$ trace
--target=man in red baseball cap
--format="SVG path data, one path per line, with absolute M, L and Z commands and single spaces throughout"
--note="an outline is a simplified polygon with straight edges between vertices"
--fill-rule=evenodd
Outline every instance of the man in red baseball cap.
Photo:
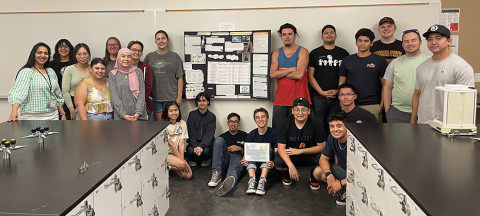
M 372 53 L 379 55 L 385 58 L 388 63 L 389 63 L 396 58 L 401 56 L 405 54 L 405 52 L 402 46 L 402 41 L 394 38 L 394 33 L 396 32 L 396 28 L 395 21 L 390 17 L 383 17 L 379 22 L 378 31 L 380 32 L 381 36 L 380 40 L 375 41 L 371 49 Z

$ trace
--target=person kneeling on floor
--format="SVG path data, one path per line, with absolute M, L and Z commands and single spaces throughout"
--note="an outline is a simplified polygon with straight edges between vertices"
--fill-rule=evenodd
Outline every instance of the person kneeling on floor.
M 326 146 L 321 155 L 320 160 L 320 166 L 315 169 L 313 174 L 316 179 L 327 183 L 327 187 L 328 193 L 334 196 L 340 196 L 336 202 L 339 205 L 345 205 L 345 191 L 347 182 L 346 175 L 347 153 L 346 146 L 347 148 L 347 129 L 344 123 L 345 123 L 347 118 L 345 114 L 341 113 L 333 113 L 327 119 L 329 124 L 330 134 L 327 139 Z M 335 158 L 335 163 L 331 164 L 330 162 L 333 157 Z

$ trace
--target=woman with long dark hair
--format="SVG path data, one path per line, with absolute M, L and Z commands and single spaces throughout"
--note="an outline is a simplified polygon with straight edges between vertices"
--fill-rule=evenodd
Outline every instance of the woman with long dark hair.
M 51 60 L 48 66 L 54 70 L 57 76 L 59 87 L 60 85 L 60 89 L 62 85 L 62 80 L 64 72 L 67 66 L 74 64 L 74 61 L 75 57 L 73 51 L 74 48 L 72 44 L 66 39 L 61 39 L 56 43 L 52 62 Z M 65 106 L 64 109 L 66 108 Z
M 57 79 L 55 72 L 50 68 L 48 66 L 50 59 L 50 47 L 46 44 L 42 42 L 36 44 L 32 49 L 26 64 L 21 68 L 17 75 L 15 83 L 9 93 L 8 101 L 12 106 L 11 114 L 8 121 L 25 120 L 58 120 L 60 115 L 62 120 L 65 120 L 65 114 L 62 106 L 64 102 Z
M 122 47 L 119 39 L 115 37 L 109 37 L 106 42 L 104 61 L 107 67 L 106 70 L 106 76 L 108 77 L 110 71 L 114 69 L 115 63 L 117 56 L 118 52 Z

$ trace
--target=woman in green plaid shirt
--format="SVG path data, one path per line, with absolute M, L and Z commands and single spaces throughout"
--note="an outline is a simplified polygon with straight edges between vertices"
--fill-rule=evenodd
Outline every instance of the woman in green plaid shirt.
M 62 106 L 64 102 L 55 72 L 50 68 L 47 67 L 50 60 L 50 49 L 48 45 L 44 43 L 38 43 L 33 47 L 27 62 L 17 74 L 16 81 L 9 93 L 8 101 L 12 106 L 11 114 L 8 121 L 25 120 L 58 120 L 60 115 L 61 120 L 66 120 L 64 110 Z

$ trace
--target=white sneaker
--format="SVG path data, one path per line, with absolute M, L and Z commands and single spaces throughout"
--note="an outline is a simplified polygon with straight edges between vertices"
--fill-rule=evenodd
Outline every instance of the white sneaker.
M 248 194 L 252 194 L 256 193 L 256 182 L 255 178 L 251 177 L 250 178 L 248 182 L 248 187 L 246 193 Z
M 221 180 L 221 173 L 217 172 L 219 171 L 213 170 L 212 172 L 212 176 L 210 181 L 208 182 L 208 186 L 212 187 L 216 187 Z
M 255 193 L 258 195 L 265 195 L 266 192 L 265 187 L 266 182 L 267 182 L 265 178 L 260 178 L 260 180 L 259 180 L 257 189 Z
M 210 166 L 211 162 L 211 159 L 207 159 L 209 160 L 205 160 L 201 162 L 201 166 L 203 167 L 207 167 Z

